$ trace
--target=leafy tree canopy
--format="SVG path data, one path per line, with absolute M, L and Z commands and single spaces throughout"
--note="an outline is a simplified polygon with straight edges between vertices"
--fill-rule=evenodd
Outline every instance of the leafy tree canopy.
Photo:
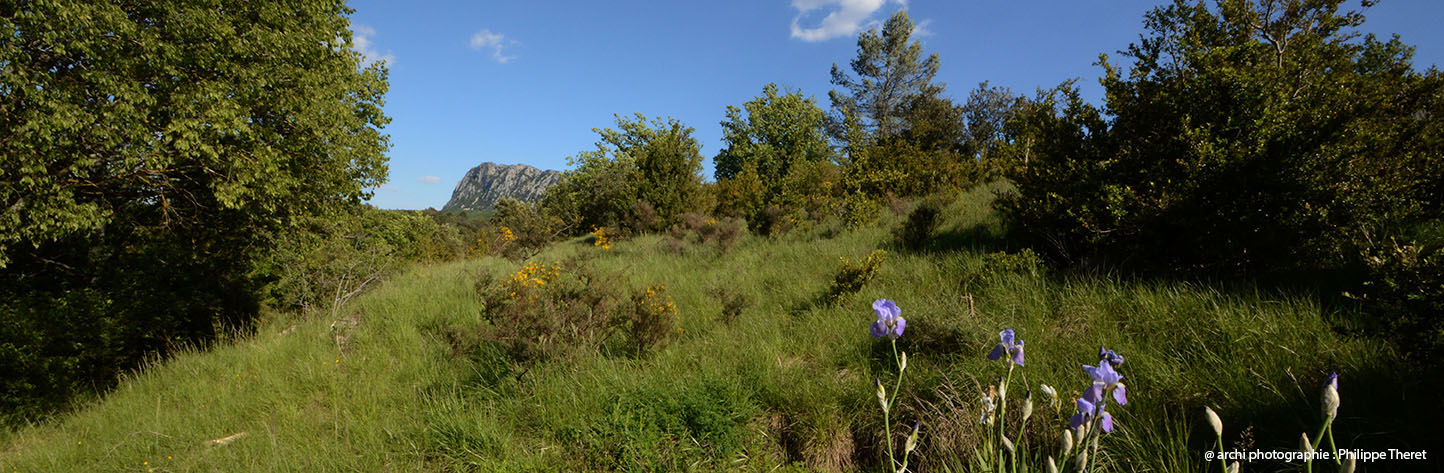
M 0 5 L 0 133 L 0 208 L 0 266 L 19 253 L 68 236 L 96 234 L 110 227 L 156 227 L 183 231 L 221 229 L 229 233 L 266 226 L 345 201 L 359 201 L 385 179 L 387 140 L 379 129 L 389 121 L 381 110 L 387 72 L 381 64 L 362 68 L 360 55 L 352 50 L 347 8 L 342 1 L 312 0 L 301 4 L 162 1 L 144 2 L 20 1 Z
M 1342 0 L 1221 0 L 1212 5 L 1176 0 L 1145 15 L 1146 35 L 1126 50 L 1132 69 L 1125 73 L 1110 65 L 1104 56 L 1106 107 L 1099 111 L 1071 100 L 1063 116 L 1034 118 L 1037 160 L 1015 175 L 1021 195 L 1009 205 L 1018 223 L 1041 232 L 1055 255 L 1074 258 L 1098 255 L 1168 268 L 1228 273 L 1262 270 L 1300 270 L 1341 267 L 1372 241 L 1407 230 L 1438 209 L 1439 120 L 1442 81 L 1436 70 L 1419 73 L 1412 68 L 1411 48 L 1395 39 L 1360 38 L 1353 30 L 1365 20 L 1361 12 L 1341 9 Z
M 911 39 L 913 24 L 905 11 L 898 11 L 887 20 L 880 33 L 875 28 L 859 35 L 857 56 L 849 65 L 856 77 L 850 76 L 835 64 L 831 68 L 831 83 L 841 87 L 845 91 L 833 90 L 828 93 L 835 113 L 833 120 L 833 136 L 841 140 L 846 136 L 845 119 L 847 114 L 855 114 L 867 131 L 880 138 L 891 138 L 906 130 L 906 108 L 921 96 L 937 96 L 943 89 L 932 82 L 940 64 L 936 53 L 924 57 L 921 45 Z
M 673 118 L 663 120 L 658 118 L 649 123 L 644 115 L 637 113 L 632 120 L 616 115 L 617 129 L 593 129 L 600 137 L 595 150 L 580 153 L 568 161 L 576 168 L 565 173 L 561 181 L 547 192 L 544 205 L 552 215 L 559 217 L 576 231 L 587 231 L 595 227 L 615 227 L 645 205 L 648 214 L 655 213 L 656 224 L 672 224 L 681 214 L 697 209 L 703 200 L 701 144 L 692 136 L 694 129 Z
M 768 84 L 761 95 L 745 103 L 742 108 L 727 106 L 726 120 L 721 122 L 725 147 L 715 159 L 715 178 L 720 180 L 734 177 L 747 162 L 755 165 L 760 175 L 778 177 L 786 175 L 795 164 L 821 162 L 829 159 L 831 155 L 825 131 L 825 114 L 812 99 L 795 92 L 780 95 L 776 84 Z
M 111 385 L 121 371 L 171 347 L 206 344 L 222 326 L 244 327 L 257 313 L 262 285 L 285 277 L 267 263 L 279 245 L 317 215 L 339 216 L 385 180 L 387 137 L 380 130 L 388 121 L 381 108 L 388 81 L 384 64 L 365 65 L 353 47 L 347 8 L 342 1 L 244 2 L 161 0 L 139 2 L 21 0 L 0 2 L 0 262 L 0 338 L 6 375 L 0 381 L 0 412 L 29 417 L 65 403 L 75 393 Z

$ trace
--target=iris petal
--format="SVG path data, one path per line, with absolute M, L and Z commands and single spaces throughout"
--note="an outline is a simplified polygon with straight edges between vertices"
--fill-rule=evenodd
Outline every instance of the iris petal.
M 1019 343 L 1016 348 L 1013 357 L 1013 362 L 1020 366 L 1024 366 L 1024 349 L 1023 344 Z
M 1001 344 L 997 344 L 994 348 L 987 356 L 989 360 L 995 361 L 1001 358 L 1005 352 L 1005 347 Z
M 1114 425 L 1113 420 L 1110 414 L 1105 412 L 1102 416 L 1100 420 L 1101 427 L 1104 432 L 1112 432 L 1114 429 Z
M 1127 401 L 1126 394 L 1126 385 L 1119 383 L 1121 384 L 1117 384 L 1113 394 L 1114 399 L 1121 405 L 1126 405 Z
M 870 332 L 872 336 L 880 338 L 887 336 L 888 332 L 888 328 L 884 320 L 878 320 L 873 323 L 870 328 Z
M 887 299 L 878 299 L 873 304 L 873 308 L 876 314 L 879 319 L 888 319 L 896 317 L 900 315 L 900 310 L 896 304 L 892 301 Z
M 1084 392 L 1083 399 L 1087 401 L 1091 404 L 1097 404 L 1102 402 L 1102 387 L 1100 384 L 1094 383 Z
M 1113 368 L 1109 362 L 1105 360 L 1100 362 L 1099 365 L 1095 372 L 1097 375 L 1094 379 L 1101 382 L 1106 385 L 1111 386 L 1118 383 L 1123 377 L 1116 371 Z
M 1075 401 L 1078 411 L 1083 413 L 1090 414 L 1094 411 L 1095 407 L 1095 403 L 1084 398 L 1080 398 Z

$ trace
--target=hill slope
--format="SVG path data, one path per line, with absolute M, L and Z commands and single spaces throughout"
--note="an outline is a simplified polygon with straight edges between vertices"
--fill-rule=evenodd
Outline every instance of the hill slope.
M 513 198 L 525 201 L 532 201 L 540 198 L 550 186 L 555 184 L 560 179 L 561 173 L 553 170 L 543 170 L 524 164 L 507 165 L 485 162 L 471 169 L 458 183 L 450 199 L 443 207 L 443 211 L 475 210 L 483 211 L 492 209 L 496 202 L 504 198 Z
M 898 346 L 912 356 L 893 421 L 922 420 L 925 428 L 914 471 L 936 471 L 967 457 L 978 438 L 977 390 L 1007 370 L 984 357 L 1008 326 L 1027 342 L 1027 366 L 1019 372 L 1030 384 L 1047 383 L 1068 397 L 1088 383 L 1078 365 L 1093 362 L 1100 344 L 1126 355 L 1129 405 L 1109 407 L 1122 428 L 1103 440 L 1114 471 L 1199 471 L 1198 453 L 1211 444 L 1194 410 L 1206 403 L 1221 412 L 1232 439 L 1247 425 L 1259 448 L 1287 450 L 1317 415 L 1317 386 L 1330 370 L 1340 371 L 1346 417 L 1334 428 L 1353 446 L 1399 444 L 1401 438 L 1429 445 L 1417 432 L 1433 428 L 1429 416 L 1399 400 L 1415 395 L 1387 343 L 1337 334 L 1329 316 L 1312 299 L 1251 289 L 1049 273 L 1015 253 L 998 252 L 989 202 L 996 187 L 969 192 L 948 208 L 935 246 L 916 254 L 890 246 L 895 218 L 855 231 L 826 225 L 773 240 L 748 236 L 731 250 L 649 236 L 617 243 L 607 252 L 582 240 L 560 243 L 532 260 L 584 263 L 612 288 L 634 292 L 663 283 L 678 309 L 680 330 L 658 350 L 642 355 L 610 342 L 513 370 L 481 333 L 489 327 L 475 289 L 477 274 L 505 280 L 522 264 L 495 258 L 415 268 L 357 299 L 344 310 L 359 321 L 352 330 L 319 318 L 271 320 L 254 336 L 205 353 L 186 353 L 128 380 L 102 401 L 52 422 L 0 436 L 0 471 L 775 471 L 879 469 L 882 422 L 874 397 L 874 379 L 892 376 L 888 344 L 867 335 L 873 298 L 895 299 L 910 323 Z M 876 278 L 859 293 L 831 305 L 819 302 L 843 256 L 856 260 L 879 246 L 891 251 Z M 1056 411 L 1041 404 L 1033 425 L 1056 423 L 1071 413 L 1070 398 Z M 743 294 L 743 310 L 729 318 L 717 294 Z M 1052 424 L 1032 434 L 1029 445 L 1056 445 Z

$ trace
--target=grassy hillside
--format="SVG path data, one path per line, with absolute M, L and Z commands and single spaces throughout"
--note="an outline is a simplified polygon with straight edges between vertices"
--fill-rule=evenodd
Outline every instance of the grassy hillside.
M 1027 347 L 1026 385 L 1050 384 L 1063 396 L 1059 412 L 1041 406 L 1028 442 L 1053 445 L 1077 393 L 1089 382 L 1079 365 L 1096 361 L 1100 344 L 1124 354 L 1130 404 L 1111 407 L 1120 429 L 1103 440 L 1110 471 L 1197 471 L 1212 435 L 1198 413 L 1209 404 L 1223 416 L 1228 444 L 1247 437 L 1250 448 L 1295 449 L 1299 432 L 1317 425 L 1319 388 L 1331 371 L 1339 371 L 1343 405 L 1335 431 L 1340 443 L 1359 448 L 1439 445 L 1431 415 L 1408 408 L 1424 391 L 1386 341 L 1347 336 L 1350 313 L 1321 307 L 1315 297 L 1257 288 L 1245 283 L 1207 284 L 1054 273 L 1005 248 L 989 205 L 998 185 L 967 192 L 949 206 L 932 247 L 908 252 L 893 244 L 897 215 L 862 229 L 804 228 L 778 240 L 746 236 L 731 250 L 651 236 L 613 243 L 609 252 L 582 240 L 560 243 L 531 259 L 540 262 L 579 259 L 609 285 L 629 294 L 660 283 L 675 300 L 681 330 L 656 350 L 638 353 L 612 337 L 592 349 L 566 353 L 524 368 L 513 365 L 489 343 L 476 286 L 479 273 L 504 278 L 522 264 L 498 259 L 416 267 L 348 304 L 342 323 L 321 315 L 270 319 L 254 336 L 209 351 L 185 353 L 134 376 L 100 401 L 50 422 L 0 435 L 0 471 L 502 471 L 881 470 L 882 419 L 874 397 L 874 378 L 890 379 L 893 369 L 888 342 L 868 336 L 874 298 L 895 299 L 909 325 L 898 346 L 911 356 L 894 425 L 923 421 L 918 472 L 965 465 L 977 440 L 980 390 L 1007 369 L 985 358 L 1003 328 L 1014 328 Z M 858 293 L 830 304 L 822 298 L 843 256 L 856 261 L 878 247 L 890 252 L 875 279 Z M 745 295 L 747 305 L 734 317 L 725 317 L 718 294 Z

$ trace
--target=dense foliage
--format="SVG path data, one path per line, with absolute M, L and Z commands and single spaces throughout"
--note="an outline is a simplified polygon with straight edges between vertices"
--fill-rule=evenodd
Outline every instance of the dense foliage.
M 0 7 L 0 184 L 0 340 L 7 352 L 0 370 L 0 410 L 17 417 L 38 413 L 20 405 L 59 405 L 73 394 L 111 385 L 120 369 L 140 363 L 147 354 L 214 339 L 218 326 L 242 326 L 257 312 L 257 290 L 264 280 L 252 272 L 276 239 L 312 218 L 360 201 L 385 178 L 387 139 L 379 130 L 389 121 L 379 108 L 388 83 L 383 65 L 364 66 L 352 47 L 347 8 L 341 1 L 316 0 L 298 4 L 160 1 L 154 2 L 4 2 Z
M 1131 65 L 1126 74 L 1103 59 L 1106 106 L 1086 105 L 1068 84 L 1023 107 L 1011 126 L 1025 140 L 1013 142 L 1013 151 L 1026 157 L 1010 174 L 1019 191 L 1001 207 L 1020 238 L 1055 261 L 1189 275 L 1271 277 L 1307 275 L 1307 284 L 1327 289 L 1343 288 L 1377 314 L 1372 327 L 1404 334 L 1407 347 L 1422 354 L 1444 344 L 1444 321 L 1433 308 L 1440 306 L 1439 259 L 1433 255 L 1444 241 L 1438 230 L 1444 203 L 1444 133 L 1438 117 L 1444 112 L 1444 79 L 1435 68 L 1420 73 L 1410 60 L 1414 49 L 1395 38 L 1383 40 L 1353 32 L 1365 20 L 1361 12 L 1341 10 L 1342 1 L 1220 1 L 1211 6 L 1178 0 L 1145 16 L 1147 35 L 1124 51 Z
M 768 212 L 780 215 L 800 211 L 817 210 L 828 191 L 827 176 L 833 170 L 832 155 L 826 133 L 825 113 L 813 100 L 795 92 L 780 94 L 775 84 L 764 86 L 763 94 L 745 103 L 742 108 L 728 105 L 726 121 L 722 121 L 724 148 L 715 158 L 718 208 L 720 213 L 745 218 L 753 230 L 769 233 L 778 223 Z
M 559 218 L 574 233 L 578 234 L 605 227 L 617 228 L 629 217 L 641 213 L 653 214 L 644 227 L 632 230 L 652 231 L 678 222 L 682 214 L 707 206 L 708 201 L 702 186 L 700 144 L 692 135 L 694 130 L 675 119 L 655 119 L 649 124 L 644 116 L 638 113 L 633 120 L 616 116 L 618 129 L 595 129 L 600 137 L 595 150 L 583 152 L 568 159 L 575 168 L 565 173 L 561 181 L 548 191 L 543 203 L 548 213 Z
M 1438 119 L 1444 83 L 1436 71 L 1416 72 L 1409 59 L 1413 49 L 1395 40 L 1359 39 L 1351 31 L 1364 21 L 1360 13 L 1339 11 L 1340 2 L 1227 1 L 1210 6 L 1178 1 L 1146 15 L 1147 36 L 1126 51 L 1132 67 L 1126 74 L 1104 61 L 1106 105 L 1102 110 L 1069 96 L 1060 115 L 1047 105 L 1030 109 L 1030 163 L 1012 175 L 1020 193 L 1004 208 L 1027 237 L 1057 260 L 1104 259 L 1114 264 L 1230 274 L 1339 268 L 1373 242 L 1404 233 L 1441 209 L 1438 188 L 1441 160 Z
M 913 196 L 967 187 L 978 173 L 978 161 L 969 154 L 964 109 L 945 96 L 945 84 L 933 82 L 941 61 L 935 53 L 924 58 L 921 44 L 912 39 L 914 25 L 904 10 L 891 15 L 880 32 L 874 29 L 859 34 L 857 55 L 850 64 L 853 75 L 849 75 L 833 64 L 832 83 L 844 89 L 829 91 L 833 109 L 830 122 L 832 137 L 842 145 L 844 157 L 844 186 L 848 192 L 874 197 L 890 194 Z

